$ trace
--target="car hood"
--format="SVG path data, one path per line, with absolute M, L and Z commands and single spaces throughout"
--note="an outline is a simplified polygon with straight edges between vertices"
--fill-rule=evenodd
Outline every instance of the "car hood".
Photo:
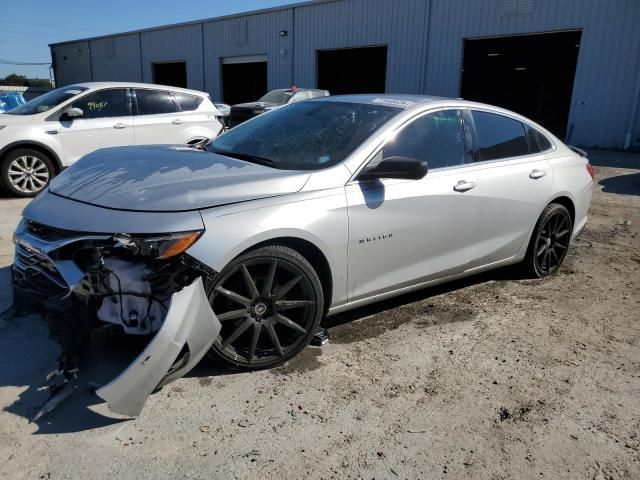
M 102 207 L 123 210 L 156 212 L 163 211 L 186 211 L 294 193 L 300 190 L 309 178 L 308 172 L 279 170 L 184 146 L 157 146 L 118 147 L 102 149 L 84 157 L 54 179 L 49 186 L 50 192 L 59 196 Z
M 31 115 L 17 115 L 6 113 L 0 113 L 0 125 L 12 126 L 13 125 L 28 125 L 32 126 L 33 124 L 41 121 L 43 114 L 39 113 Z

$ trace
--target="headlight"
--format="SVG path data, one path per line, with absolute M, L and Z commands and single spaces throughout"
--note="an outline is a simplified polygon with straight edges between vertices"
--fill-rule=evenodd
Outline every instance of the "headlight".
M 124 234 L 118 234 L 113 237 L 118 243 L 119 246 L 132 250 L 135 254 L 147 257 L 153 257 L 159 259 L 166 259 L 180 254 L 187 250 L 201 236 L 203 230 L 168 234 L 145 237 L 134 237 Z

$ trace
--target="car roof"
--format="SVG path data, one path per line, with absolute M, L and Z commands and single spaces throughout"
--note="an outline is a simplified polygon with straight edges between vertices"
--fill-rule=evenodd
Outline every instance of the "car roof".
M 292 88 L 275 89 L 270 91 L 273 91 L 294 92 L 308 92 L 306 91 L 313 92 L 327 92 L 327 90 L 322 89 L 306 88 L 296 87 L 295 90 Z
M 321 97 L 312 101 L 346 102 L 350 103 L 377 104 L 394 107 L 401 109 L 407 109 L 418 104 L 447 100 L 451 100 L 450 98 L 444 97 L 407 94 L 351 94 L 347 95 L 335 95 L 327 97 Z
M 120 87 L 123 88 L 151 88 L 167 90 L 195 95 L 208 97 L 209 94 L 201 91 L 171 86 L 146 83 L 126 82 L 84 82 L 80 83 L 75 83 L 64 88 L 71 88 L 75 86 L 88 88 L 92 89 Z

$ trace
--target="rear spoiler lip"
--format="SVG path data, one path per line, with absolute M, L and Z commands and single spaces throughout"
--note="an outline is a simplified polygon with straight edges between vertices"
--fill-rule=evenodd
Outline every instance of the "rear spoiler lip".
M 571 145 L 567 145 L 568 148 L 582 157 L 589 159 L 588 158 L 588 153 L 584 150 L 575 146 Z

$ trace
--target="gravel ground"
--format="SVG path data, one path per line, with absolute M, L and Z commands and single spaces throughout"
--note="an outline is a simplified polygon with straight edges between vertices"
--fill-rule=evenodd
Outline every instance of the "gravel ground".
M 511 270 L 501 270 L 406 296 L 331 319 L 332 342 L 321 349 L 308 347 L 300 356 L 279 369 L 254 373 L 229 373 L 205 360 L 194 372 L 152 395 L 139 419 L 116 418 L 93 394 L 80 388 L 57 410 L 36 424 L 27 421 L 47 395 L 38 390 L 58 351 L 47 338 L 47 325 L 35 317 L 0 323 L 0 478 L 9 478 L 237 478 L 463 478 L 640 479 L 640 288 L 640 155 L 593 151 L 598 181 L 586 231 L 574 245 L 559 275 L 543 280 L 519 280 Z M 116 337 L 98 341 L 85 360 L 81 380 L 106 381 L 126 364 L 129 344 Z M 0 198 L 0 309 L 10 304 L 8 266 L 11 261 L 10 235 L 25 201 Z

